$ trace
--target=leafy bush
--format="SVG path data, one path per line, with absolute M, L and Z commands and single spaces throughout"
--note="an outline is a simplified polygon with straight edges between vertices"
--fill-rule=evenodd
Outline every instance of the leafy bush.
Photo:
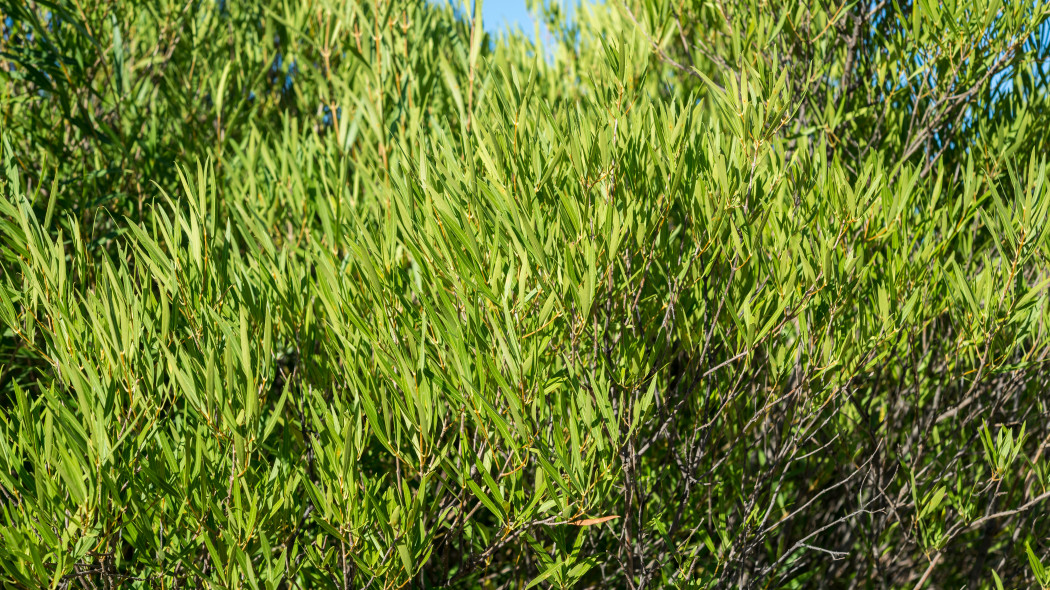
M 786 587 L 1047 587 L 1050 545 L 1047 381 L 1050 183 L 1046 179 L 1050 6 L 1036 2 L 722 3 L 619 0 L 581 7 L 570 21 L 557 5 L 538 6 L 555 42 L 484 34 L 479 9 L 406 0 L 16 2 L 4 0 L 0 71 L 3 171 L 0 187 L 0 570 L 4 584 L 20 587 Z

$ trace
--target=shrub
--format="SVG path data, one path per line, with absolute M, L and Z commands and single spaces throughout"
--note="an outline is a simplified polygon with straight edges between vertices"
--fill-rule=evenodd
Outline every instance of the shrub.
M 0 570 L 4 584 L 22 587 L 906 587 L 1047 586 L 1050 413 L 1047 407 L 1048 301 L 1047 65 L 1050 6 L 1037 2 L 721 3 L 619 0 L 581 7 L 572 21 L 555 5 L 537 6 L 556 41 L 538 46 L 519 34 L 486 35 L 478 7 L 452 7 L 408 0 L 177 3 L 118 0 L 27 2 L 2 1 L 0 248 Z

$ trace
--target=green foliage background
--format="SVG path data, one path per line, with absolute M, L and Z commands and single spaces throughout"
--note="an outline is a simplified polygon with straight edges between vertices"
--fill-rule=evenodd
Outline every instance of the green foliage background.
M 621 0 L 582 6 L 570 22 L 558 5 L 536 5 L 557 42 L 539 47 L 518 35 L 485 35 L 477 8 L 403 0 L 211 1 L 3 0 L 0 48 L 0 581 L 11 587 L 489 588 L 546 587 L 810 588 L 1050 587 L 1050 535 L 1048 272 L 1050 5 L 1033 1 L 827 3 Z

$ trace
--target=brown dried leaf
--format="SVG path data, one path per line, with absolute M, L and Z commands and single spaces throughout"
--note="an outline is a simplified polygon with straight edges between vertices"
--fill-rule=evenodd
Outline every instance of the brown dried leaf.
M 618 514 L 598 518 L 577 520 L 569 523 L 570 524 L 578 526 L 589 526 L 599 524 L 615 519 L 619 518 Z

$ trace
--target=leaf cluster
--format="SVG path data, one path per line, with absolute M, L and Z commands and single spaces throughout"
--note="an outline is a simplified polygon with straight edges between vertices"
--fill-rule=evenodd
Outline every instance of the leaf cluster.
M 572 21 L 556 5 L 538 6 L 556 41 L 539 46 L 520 34 L 486 34 L 480 8 L 411 0 L 214 2 L 1 1 L 0 70 L 0 581 L 17 587 L 484 588 L 521 587 L 985 587 L 1047 585 L 1050 414 L 1045 397 L 1050 311 L 1047 53 L 1050 7 L 1033 1 L 832 3 L 615 1 L 582 6 Z

